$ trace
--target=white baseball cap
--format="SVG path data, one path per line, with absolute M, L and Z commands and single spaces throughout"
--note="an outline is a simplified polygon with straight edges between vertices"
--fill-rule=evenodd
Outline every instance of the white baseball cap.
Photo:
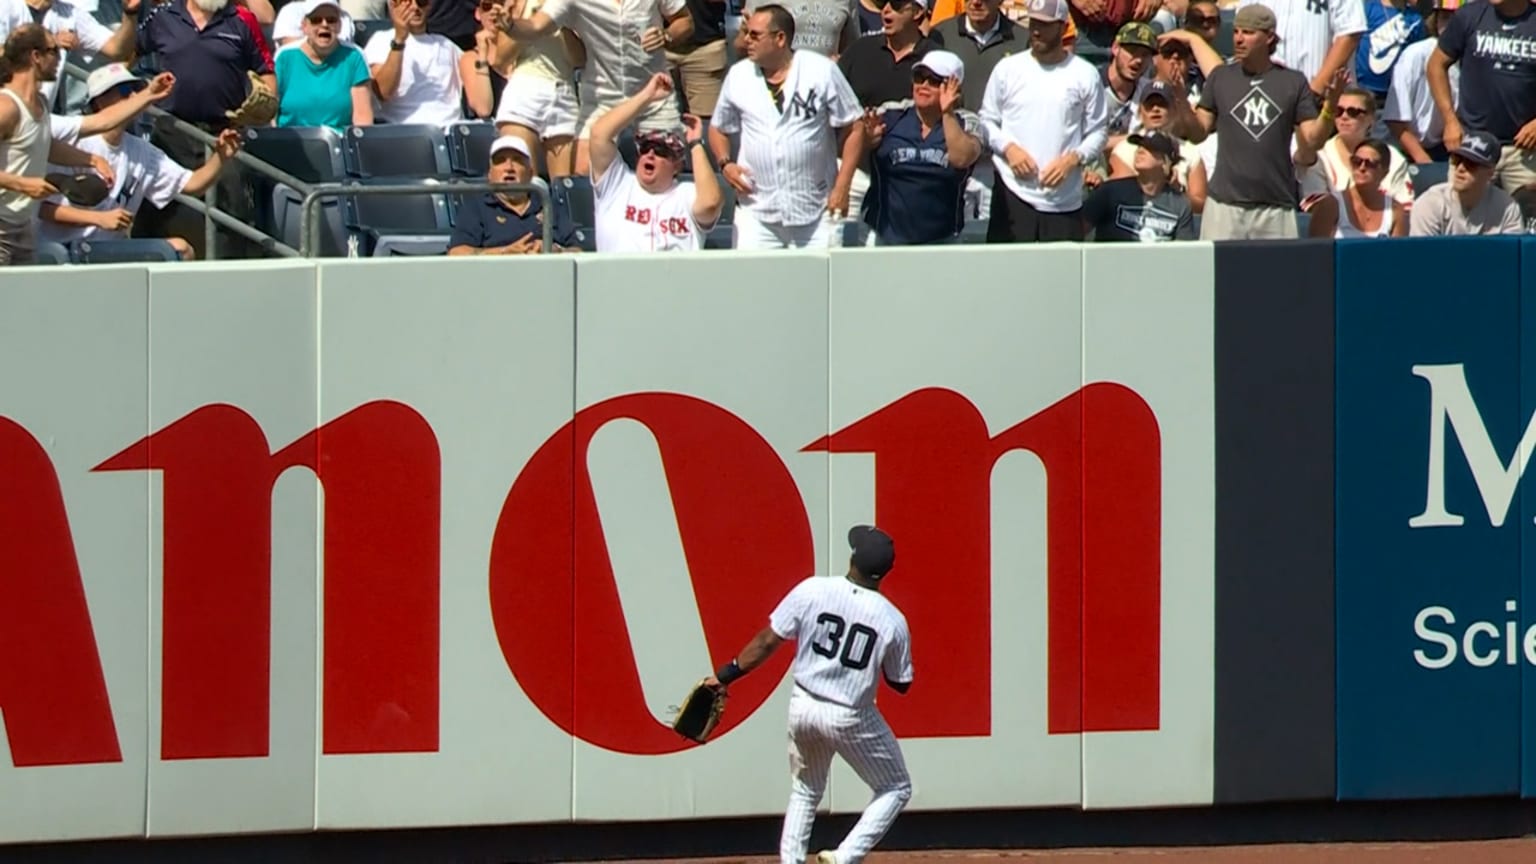
M 503 135 L 494 140 L 490 148 L 490 155 L 494 158 L 499 152 L 510 149 L 520 154 L 531 162 L 533 158 L 529 147 L 521 138 L 511 135 Z
M 1028 0 L 1026 6 L 1027 16 L 1032 19 L 1053 22 L 1066 22 L 1070 16 L 1069 8 L 1067 0 Z
M 89 75 L 86 84 L 88 101 L 96 99 L 120 85 L 131 83 L 140 86 L 148 85 L 145 80 L 136 76 L 122 63 L 114 63 L 94 69 Z
M 956 78 L 963 81 L 964 75 L 964 64 L 960 57 L 951 52 L 940 50 L 931 50 L 920 59 L 914 66 L 914 70 L 920 68 L 926 69 L 943 79 Z
M 306 19 L 310 17 L 321 8 L 328 6 L 335 7 L 339 17 L 343 10 L 338 0 L 306 0 L 302 8 L 302 17 Z

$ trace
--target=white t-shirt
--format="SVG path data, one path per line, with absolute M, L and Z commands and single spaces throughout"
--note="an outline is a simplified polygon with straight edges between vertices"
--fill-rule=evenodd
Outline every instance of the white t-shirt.
M 545 0 L 543 11 L 561 27 L 573 30 L 585 45 L 587 61 L 582 80 L 582 90 L 592 92 L 601 104 L 615 104 L 638 92 L 653 75 L 667 70 L 666 52 L 662 49 L 648 55 L 641 47 L 641 35 L 650 27 L 665 27 L 665 18 L 686 10 L 686 0 Z
M 1002 58 L 989 78 L 979 113 L 992 151 L 995 171 L 1014 195 L 1039 211 L 1056 213 L 1076 211 L 1083 203 L 1082 165 L 1090 164 L 1104 149 L 1107 142 L 1107 102 L 1098 71 L 1087 61 L 1070 53 L 1064 61 L 1045 67 L 1028 51 Z M 1041 185 L 1038 177 L 1054 159 L 1069 151 L 1077 151 L 1081 166 L 1069 172 L 1064 180 L 1054 188 Z M 1009 167 L 1005 152 L 1009 144 L 1016 144 L 1028 153 L 1040 171 L 1019 180 Z
M 1237 8 L 1264 1 L 1273 10 L 1277 22 L 1276 33 L 1280 38 L 1273 60 L 1306 76 L 1309 80 L 1317 75 L 1334 39 L 1342 36 L 1366 33 L 1368 26 L 1362 0 L 1242 0 Z M 1344 67 L 1352 71 L 1355 55 L 1351 53 Z
M 56 137 L 87 152 L 105 157 L 116 176 L 110 194 L 94 208 L 84 208 L 70 204 L 61 194 L 47 199 L 49 203 L 105 212 L 122 208 L 136 215 L 145 201 L 162 209 L 185 188 L 193 172 L 177 163 L 152 144 L 133 135 L 124 135 L 118 147 L 112 147 L 102 136 L 78 137 L 79 122 L 69 123 L 67 118 L 56 118 L 51 126 Z M 38 239 L 43 242 L 69 243 L 80 240 L 126 239 L 127 234 L 121 231 L 108 231 L 92 226 L 66 226 L 40 217 L 38 221 Z M 50 165 L 49 171 L 71 171 L 76 170 Z
M 1394 69 L 1391 83 L 1382 116 L 1385 121 L 1408 122 L 1425 147 L 1432 147 L 1442 143 L 1444 122 L 1436 106 L 1427 81 L 1427 62 L 1436 45 L 1436 39 L 1428 38 L 1410 45 L 1403 50 Z M 1460 64 L 1454 64 L 1449 69 L 1453 105 L 1459 107 Z
M 858 586 L 845 577 L 812 577 L 802 580 L 781 601 L 770 616 L 770 627 L 779 638 L 796 640 L 796 655 L 790 670 L 797 685 L 819 699 L 854 708 L 873 706 L 881 675 L 899 684 L 913 681 L 910 636 L 905 616 L 880 592 Z
M 463 120 L 461 81 L 459 71 L 460 49 L 444 35 L 422 33 L 406 35 L 400 78 L 394 97 L 385 101 L 375 98 L 377 119 L 387 123 L 445 125 Z M 392 29 L 373 34 L 364 50 L 364 57 L 370 68 L 385 63 L 390 53 L 390 44 L 394 37 Z
M 299 0 L 291 0 L 279 9 L 272 27 L 272 41 L 281 51 L 281 43 L 286 39 L 303 39 L 304 3 Z M 353 44 L 355 39 L 355 25 L 352 16 L 343 10 L 341 16 L 338 38 L 342 43 Z
M 594 182 L 596 250 L 602 252 L 695 251 L 703 248 L 705 231 L 695 221 L 693 214 L 697 188 L 690 182 L 677 182 L 666 193 L 654 194 L 642 188 L 635 173 L 616 155 L 603 176 Z
M 85 8 L 60 0 L 56 0 L 45 13 L 41 23 L 44 28 L 55 35 L 64 31 L 74 31 L 79 39 L 80 45 L 78 51 L 85 56 L 90 56 L 100 51 L 111 39 L 113 31 L 102 24 Z M 40 82 L 39 88 L 44 100 L 51 106 L 59 82 Z M 5 5 L 18 4 L 26 17 L 26 23 L 31 23 L 30 13 L 23 0 L 6 0 Z M 68 52 L 60 48 L 61 63 L 68 61 Z M 0 13 L 0 17 L 11 18 L 13 14 Z
M 755 192 L 738 196 L 738 206 L 747 208 L 759 222 L 791 226 L 809 225 L 822 219 L 836 177 L 840 147 L 837 129 L 860 120 L 864 111 L 839 67 L 825 56 L 809 51 L 795 51 L 781 89 L 783 111 L 776 106 L 759 67 L 747 58 L 737 62 L 727 72 L 711 123 L 726 135 L 740 133 L 739 163 L 749 174 Z

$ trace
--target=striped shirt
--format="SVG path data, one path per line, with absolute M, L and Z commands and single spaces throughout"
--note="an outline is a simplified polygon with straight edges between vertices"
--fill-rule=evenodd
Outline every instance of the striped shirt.
M 747 208 L 759 222 L 802 227 L 822 219 L 838 168 L 839 140 L 838 130 L 860 120 L 863 111 L 848 81 L 832 60 L 810 51 L 795 51 L 776 103 L 760 68 L 747 58 L 737 62 L 728 70 L 711 123 L 726 135 L 740 133 L 739 165 L 748 173 L 755 192 L 738 196 L 738 206 Z
M 880 592 L 859 586 L 844 577 L 809 577 L 792 589 L 770 615 L 770 626 L 779 637 L 798 641 L 791 671 L 797 685 L 819 699 L 853 708 L 874 705 L 880 675 L 898 683 L 910 683 L 913 677 L 909 629 L 904 615 Z

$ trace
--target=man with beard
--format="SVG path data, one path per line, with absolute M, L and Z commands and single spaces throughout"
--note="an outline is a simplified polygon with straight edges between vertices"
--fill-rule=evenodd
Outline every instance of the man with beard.
M 52 137 L 50 112 L 41 95 L 41 84 L 56 80 L 61 62 L 57 40 L 41 26 L 28 24 L 15 30 L 6 40 L 0 59 L 0 168 L 0 266 L 33 264 L 36 249 L 35 218 L 41 201 L 59 190 L 45 178 L 49 164 L 79 168 L 93 168 L 110 187 L 115 179 L 109 164 L 101 157 L 87 153 Z
M 1030 51 L 1005 58 L 997 65 L 989 81 L 980 111 L 993 157 L 996 179 L 992 194 L 987 239 L 989 243 L 1081 241 L 1084 231 L 1081 215 L 1084 188 L 1082 167 L 1100 156 L 1107 142 L 1105 89 L 1093 64 L 1069 52 L 1061 40 L 1069 14 L 1067 0 L 1028 0 Z
M 960 58 L 965 69 L 962 105 L 974 113 L 982 103 L 985 89 L 995 67 L 1004 58 L 1027 49 L 1028 33 L 1002 12 L 1002 0 L 965 0 L 963 13 L 946 18 L 933 26 L 929 36 L 936 44 Z M 985 150 L 966 181 L 965 210 L 970 218 L 977 219 L 991 210 L 991 190 L 995 181 L 992 161 Z
M 1110 62 L 1103 68 L 1102 79 L 1105 91 L 1108 121 L 1107 130 L 1112 139 L 1111 144 L 1118 143 L 1119 137 L 1138 130 L 1136 119 L 1141 99 L 1152 79 L 1147 73 L 1148 65 L 1158 47 L 1158 35 L 1149 24 L 1132 20 L 1121 27 L 1111 47 Z
M 723 206 L 723 193 L 704 147 L 702 125 L 696 116 L 683 115 L 687 141 L 673 132 L 641 132 L 636 138 L 638 157 L 633 171 L 620 156 L 615 142 L 620 131 L 634 121 L 649 103 L 673 97 L 673 81 L 669 74 L 659 73 L 637 94 L 609 111 L 594 124 L 590 146 L 596 217 L 596 250 L 602 252 L 693 251 L 704 248 L 704 236 L 715 226 Z M 691 160 L 694 183 L 677 181 L 685 156 Z
M 849 191 L 862 151 L 862 112 L 850 85 L 835 63 L 820 54 L 792 49 L 796 23 L 785 7 L 767 3 L 751 15 L 745 29 L 749 55 L 729 70 L 708 132 L 710 145 L 725 178 L 739 194 L 735 223 L 738 249 L 829 247 L 832 227 L 827 217 L 844 218 L 849 214 Z M 740 162 L 732 160 L 730 135 L 740 133 Z

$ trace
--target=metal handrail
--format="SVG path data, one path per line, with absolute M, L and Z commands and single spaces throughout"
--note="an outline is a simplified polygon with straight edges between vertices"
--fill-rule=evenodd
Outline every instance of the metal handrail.
M 323 197 L 354 197 L 360 195 L 400 196 L 428 194 L 445 196 L 461 193 L 505 192 L 528 191 L 538 195 L 544 214 L 550 214 L 553 202 L 548 188 L 542 183 L 494 183 L 487 181 L 456 181 L 447 183 L 425 182 L 406 184 L 385 184 L 375 185 L 331 183 L 312 184 L 303 199 L 301 213 L 301 253 L 303 257 L 316 257 L 322 239 L 321 230 L 322 220 L 317 217 L 318 204 Z M 542 251 L 547 254 L 552 249 L 553 216 L 547 215 L 542 221 Z
M 205 254 L 209 260 L 217 260 L 216 226 L 222 226 L 284 257 L 299 257 L 299 251 L 245 224 L 217 207 L 217 181 L 204 192 L 203 201 L 184 195 L 175 196 L 178 202 L 187 205 L 205 217 Z M 277 182 L 291 187 L 301 194 L 308 193 L 314 184 L 307 183 L 271 164 L 247 153 L 243 149 L 236 151 L 233 160 Z M 176 131 L 202 144 L 205 151 L 205 159 L 210 157 L 217 138 L 202 129 L 151 104 L 142 112 L 160 121 L 166 121 Z M 90 74 L 76 64 L 64 63 L 63 70 L 68 76 L 83 81 L 88 80 Z

